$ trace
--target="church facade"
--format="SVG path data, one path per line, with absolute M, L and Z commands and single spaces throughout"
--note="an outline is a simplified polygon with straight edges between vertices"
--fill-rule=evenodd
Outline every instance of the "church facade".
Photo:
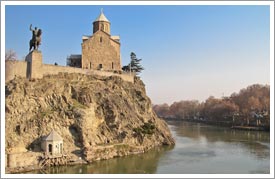
M 68 58 L 69 62 L 74 62 L 69 66 L 80 67 L 86 69 L 96 70 L 111 71 L 121 71 L 120 46 L 120 36 L 111 36 L 111 24 L 109 20 L 105 16 L 101 10 L 100 14 L 93 23 L 93 34 L 90 36 L 82 36 L 82 55 L 78 58 L 80 62 L 76 62 L 75 55 L 72 55 Z

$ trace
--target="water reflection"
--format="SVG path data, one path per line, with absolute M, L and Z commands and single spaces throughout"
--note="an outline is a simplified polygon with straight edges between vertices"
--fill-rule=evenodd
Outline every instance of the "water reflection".
M 269 146 L 270 137 L 270 133 L 261 131 L 251 131 L 233 130 L 229 128 L 223 127 L 212 126 L 198 123 L 183 122 L 175 121 L 169 121 L 169 124 L 172 125 L 173 129 L 175 132 L 177 137 L 184 137 L 190 138 L 201 143 L 205 140 L 204 143 L 213 143 L 222 142 L 229 143 L 233 146 L 240 147 L 239 145 L 244 146 L 247 152 L 249 152 L 254 156 L 260 158 L 269 158 L 269 152 L 270 144 Z
M 100 161 L 95 162 L 89 165 L 83 165 L 67 166 L 53 167 L 47 169 L 42 172 L 46 173 L 61 173 L 94 174 L 131 174 L 136 173 L 141 174 L 152 173 L 156 173 L 159 158 L 167 151 L 171 150 L 174 147 L 162 147 L 160 148 L 156 148 L 150 151 L 143 154 L 134 155 L 123 157 Z
M 173 126 L 176 131 L 177 135 L 185 137 L 189 137 L 194 139 L 198 139 L 199 140 L 203 135 L 210 142 L 223 141 L 227 142 L 242 141 L 253 141 L 257 140 L 262 141 L 269 142 L 270 138 L 269 133 L 260 131 L 251 131 L 231 130 L 230 128 L 211 126 L 203 124 L 197 123 L 183 122 L 173 121 L 169 121 L 169 124 Z
M 256 173 L 261 174 L 270 172 L 269 158 L 270 148 L 270 135 L 266 132 L 232 130 L 228 128 L 225 128 L 193 123 L 170 121 L 169 126 L 177 144 L 173 147 L 164 147 L 154 149 L 144 154 L 135 155 L 95 162 L 89 165 L 83 165 L 56 167 L 49 168 L 46 170 L 34 172 L 37 173 L 54 173 L 97 174 L 137 174 L 150 173 L 185 174 L 203 174 L 216 173 L 220 174 L 227 173 L 231 174 L 252 173 Z
M 87 165 L 87 173 L 106 173 L 110 174 L 117 173 L 126 174 L 137 173 L 141 174 L 146 173 L 156 173 L 156 169 L 157 169 L 160 156 L 166 151 L 171 149 L 171 147 L 166 147 L 164 148 L 158 148 L 148 152 L 144 154 L 134 155 L 126 157 L 118 158 L 113 159 L 104 161 L 99 161 L 91 165 Z

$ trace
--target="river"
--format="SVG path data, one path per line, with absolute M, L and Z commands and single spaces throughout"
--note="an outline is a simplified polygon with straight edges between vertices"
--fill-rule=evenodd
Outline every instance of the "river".
M 232 130 L 229 128 L 211 126 L 204 124 L 186 122 L 172 121 L 168 121 L 169 127 L 176 141 L 176 145 L 172 147 L 163 147 L 154 149 L 144 154 L 134 155 L 102 161 L 87 165 L 64 166 L 58 167 L 53 167 L 43 171 L 43 173 L 61 173 L 66 174 L 70 173 L 79 174 L 91 173 L 98 174 L 131 174 L 135 173 L 142 174 L 166 174 L 225 174 L 264 174 L 270 172 L 270 133 L 259 131 L 250 131 Z M 37 171 L 39 174 L 41 171 Z

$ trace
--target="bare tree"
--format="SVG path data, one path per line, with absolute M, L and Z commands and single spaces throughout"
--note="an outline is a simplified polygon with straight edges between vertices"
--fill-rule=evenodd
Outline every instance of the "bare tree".
M 6 51 L 5 55 L 5 59 L 6 61 L 9 60 L 16 60 L 17 59 L 17 55 L 15 51 L 11 49 L 7 50 L 9 51 Z

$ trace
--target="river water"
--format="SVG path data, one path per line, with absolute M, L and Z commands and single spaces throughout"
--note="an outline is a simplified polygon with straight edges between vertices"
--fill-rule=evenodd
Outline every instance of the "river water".
M 166 174 L 226 174 L 264 174 L 270 172 L 270 136 L 269 132 L 232 130 L 228 128 L 219 127 L 196 123 L 173 121 L 168 121 L 169 127 L 176 141 L 176 145 L 172 147 L 163 147 L 154 149 L 144 154 L 135 155 L 101 161 L 88 165 L 79 165 L 71 166 L 53 167 L 43 171 L 43 173 L 61 173 L 66 174 L 70 173 L 79 174 L 85 174 L 89 173 L 100 174 L 131 174 L 135 173 L 142 174 Z M 36 171 L 39 173 L 42 171 Z

